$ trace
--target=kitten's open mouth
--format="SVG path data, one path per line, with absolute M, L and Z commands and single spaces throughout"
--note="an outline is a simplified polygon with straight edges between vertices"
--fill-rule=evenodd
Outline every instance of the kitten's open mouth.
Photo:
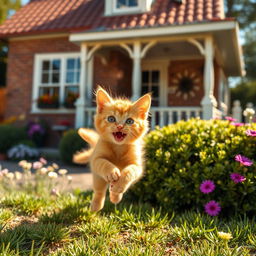
M 124 139 L 126 136 L 126 134 L 121 132 L 114 132 L 113 135 L 116 141 L 121 142 L 123 139 L 124 141 Z

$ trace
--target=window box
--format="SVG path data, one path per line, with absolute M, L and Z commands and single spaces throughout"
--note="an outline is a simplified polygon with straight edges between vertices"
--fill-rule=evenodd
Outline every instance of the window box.
M 58 102 L 52 103 L 48 103 L 38 102 L 38 108 L 45 109 L 51 109 L 56 108 L 54 109 L 59 108 L 59 103 Z

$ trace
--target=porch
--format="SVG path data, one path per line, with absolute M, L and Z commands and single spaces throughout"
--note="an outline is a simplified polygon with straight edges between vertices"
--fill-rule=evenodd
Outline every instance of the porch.
M 153 129 L 157 126 L 162 127 L 166 125 L 175 123 L 181 120 L 187 120 L 191 118 L 202 118 L 203 113 L 202 112 L 202 108 L 200 107 L 151 107 L 150 112 L 149 120 L 151 129 Z M 84 109 L 85 117 L 85 127 L 93 127 L 93 118 L 96 112 L 96 108 L 94 107 L 87 107 Z M 214 113 L 215 117 L 220 118 L 222 117 L 222 112 L 216 109 L 216 113 Z
M 81 64 L 80 87 L 80 96 L 76 103 L 76 127 L 88 127 L 92 126 L 95 109 L 93 102 L 93 92 L 98 84 L 108 89 L 116 95 L 121 96 L 125 95 L 133 100 L 137 100 L 141 95 L 149 91 L 153 92 L 153 101 L 150 118 L 151 127 L 153 128 L 157 125 L 162 126 L 174 123 L 178 121 L 198 117 L 203 119 L 220 118 L 227 113 L 229 101 L 228 86 L 226 78 L 222 69 L 220 52 L 216 46 L 213 37 L 209 35 L 205 36 L 201 36 L 197 35 L 196 37 L 189 36 L 172 38 L 166 37 L 136 40 L 117 41 L 81 42 Z M 125 63 L 130 62 L 130 65 L 125 66 L 118 69 L 110 69 L 109 62 L 112 58 L 110 52 L 117 51 L 124 56 Z M 95 66 L 97 60 L 103 63 L 102 66 L 106 70 L 112 70 L 112 76 L 116 76 L 123 84 L 113 82 L 109 77 L 102 75 L 103 71 Z M 109 82 L 111 83 L 105 87 L 104 85 Z

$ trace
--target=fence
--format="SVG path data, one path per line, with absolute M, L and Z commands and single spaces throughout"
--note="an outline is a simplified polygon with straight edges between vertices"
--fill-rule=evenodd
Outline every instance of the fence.
M 243 116 L 243 112 L 244 110 L 242 108 L 241 104 L 239 100 L 236 100 L 233 102 L 232 113 L 233 118 L 237 119 L 238 122 L 242 122 L 243 121 L 247 122 L 249 121 L 245 119 L 247 118 Z M 253 107 L 253 103 L 247 103 L 246 106 L 246 108 L 250 108 L 255 110 L 254 105 Z M 255 116 L 254 114 L 253 122 L 255 122 Z

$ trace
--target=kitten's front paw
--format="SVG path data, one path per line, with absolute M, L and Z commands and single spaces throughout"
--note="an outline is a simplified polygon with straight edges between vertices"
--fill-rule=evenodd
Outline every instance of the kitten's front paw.
M 121 174 L 121 176 L 118 180 L 118 181 L 111 183 L 110 190 L 111 192 L 118 193 L 123 193 L 128 189 L 132 182 L 132 179 L 129 171 L 123 170 Z
M 120 177 L 121 176 L 120 171 L 118 168 L 115 168 L 109 172 L 108 173 L 104 175 L 104 179 L 109 183 L 115 182 L 118 181 L 118 180 Z

